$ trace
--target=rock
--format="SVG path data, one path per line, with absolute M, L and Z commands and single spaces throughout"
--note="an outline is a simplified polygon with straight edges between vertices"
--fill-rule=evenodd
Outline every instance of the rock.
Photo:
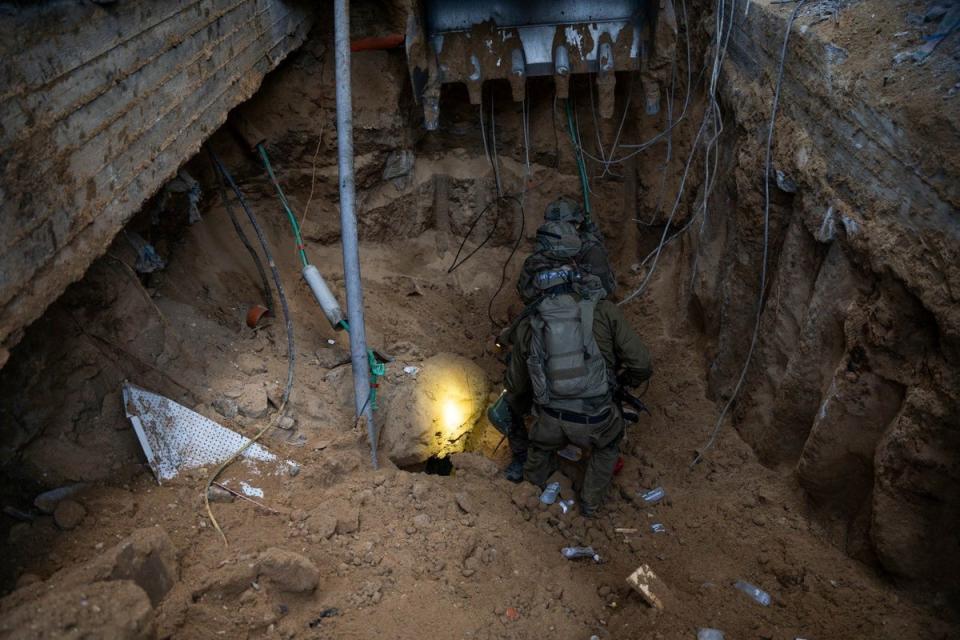
M 317 568 L 310 560 L 299 554 L 275 547 L 267 550 L 260 558 L 258 564 L 258 574 L 272 582 L 279 590 L 289 592 L 311 592 L 316 588 L 319 582 L 319 572 Z
M 465 513 L 476 513 L 477 511 L 476 507 L 471 498 L 466 494 L 461 492 L 455 495 L 455 501 L 458 507 Z
M 355 507 L 343 507 L 336 512 L 336 533 L 339 535 L 356 533 L 360 529 L 359 508 Z
M 23 602 L 37 599 L 53 585 L 59 590 L 111 581 L 131 581 L 149 597 L 149 603 L 155 607 L 170 590 L 178 579 L 179 569 L 175 550 L 169 536 L 159 526 L 136 530 L 120 543 L 80 567 L 62 570 L 43 583 L 30 585 L 16 591 L 3 601 L 4 605 L 17 606 Z
M 241 395 L 237 400 L 238 409 L 240 414 L 246 417 L 256 419 L 266 416 L 269 410 L 269 402 L 267 392 L 261 384 L 257 383 L 253 383 L 245 386 Z
M 228 491 L 216 486 L 210 486 L 207 492 L 209 502 L 228 503 L 233 502 L 235 497 Z
M 483 416 L 489 387 L 485 373 L 474 361 L 449 354 L 440 354 L 423 361 L 418 376 L 403 376 L 392 385 L 392 395 L 384 400 L 384 426 L 381 438 L 381 449 L 396 465 L 403 466 L 422 462 L 433 456 L 443 457 L 463 450 L 467 434 Z
M 523 481 L 522 483 L 515 485 L 511 493 L 511 501 L 519 508 L 526 508 L 529 497 L 530 498 L 538 499 L 538 495 L 539 493 L 537 487 L 532 484 Z
M 332 537 L 336 531 L 338 522 L 336 517 L 324 509 L 313 512 L 307 520 L 307 526 L 311 533 L 318 535 L 325 539 Z
M 414 498 L 418 500 L 423 500 L 430 494 L 431 488 L 430 484 L 425 481 L 418 481 L 413 484 L 411 491 Z
M 261 357 L 253 354 L 244 352 L 239 355 L 236 362 L 237 368 L 243 373 L 247 375 L 255 375 L 267 372 L 266 365 Z
M 105 479 L 112 474 L 109 465 L 103 464 L 102 450 L 89 449 L 75 443 L 70 440 L 56 437 L 41 437 L 34 440 L 26 447 L 22 456 L 22 470 L 25 477 L 42 478 L 45 484 L 55 486 L 78 482 L 90 482 Z
M 257 565 L 246 562 L 235 564 L 228 564 L 204 575 L 199 584 L 192 592 L 191 597 L 195 602 L 207 594 L 215 594 L 222 599 L 229 599 L 234 598 L 248 590 L 253 582 L 257 580 Z
M 431 519 L 429 515 L 424 513 L 416 515 L 412 520 L 413 524 L 417 529 L 421 530 L 427 527 L 431 524 Z
M 499 468 L 496 463 L 480 454 L 469 452 L 452 453 L 449 458 L 453 467 L 459 471 L 473 472 L 484 477 L 496 477 L 499 473 Z
M 53 514 L 54 520 L 57 526 L 64 530 L 71 530 L 77 527 L 82 522 L 86 515 L 87 511 L 80 503 L 69 499 L 66 499 L 59 502 Z
M 333 369 L 337 367 L 351 362 L 351 356 L 348 350 L 336 344 L 316 350 L 315 355 L 317 359 L 317 363 L 321 368 L 328 369 Z
M 34 506 L 43 513 L 52 515 L 56 507 L 59 502 L 74 495 L 87 486 L 86 483 L 73 483 L 44 492 L 35 497 Z
M 291 430 L 295 427 L 296 423 L 295 419 L 289 416 L 281 416 L 277 422 L 277 427 L 284 430 Z
M 60 637 L 104 638 L 130 640 L 154 637 L 154 614 L 150 600 L 144 590 L 128 579 L 77 585 L 38 593 L 38 597 L 11 609 L 4 609 L 0 619 L 0 637 L 13 637 L 31 640 Z
M 237 401 L 234 399 L 226 397 L 219 397 L 212 402 L 211 405 L 220 415 L 228 419 L 232 419 L 237 416 L 239 410 Z

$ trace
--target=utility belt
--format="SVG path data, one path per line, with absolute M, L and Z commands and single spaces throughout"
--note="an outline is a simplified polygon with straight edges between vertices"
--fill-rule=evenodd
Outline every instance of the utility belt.
M 611 411 L 609 408 L 600 414 L 595 416 L 591 416 L 574 412 L 555 409 L 544 406 L 538 408 L 547 415 L 562 421 L 579 424 L 587 424 L 591 425 L 603 423 L 609 418 Z

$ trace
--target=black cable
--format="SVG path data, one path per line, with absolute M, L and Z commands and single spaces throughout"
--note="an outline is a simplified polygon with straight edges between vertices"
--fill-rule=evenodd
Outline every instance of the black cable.
M 521 228 L 516 241 L 509 255 L 502 266 L 500 281 L 498 287 L 488 302 L 488 307 L 487 312 L 491 325 L 499 329 L 503 327 L 492 317 L 492 307 L 495 300 L 503 288 L 506 278 L 506 272 L 509 265 L 517 251 L 525 235 L 525 212 L 521 200 L 511 195 L 507 195 L 500 198 L 514 200 L 517 204 L 521 217 Z
M 463 238 L 453 261 L 447 272 L 448 274 L 454 271 L 467 261 L 483 247 L 493 236 L 499 223 L 500 218 L 499 201 L 506 198 L 513 198 L 513 196 L 507 195 L 505 196 L 498 196 L 485 206 L 469 225 L 467 232 Z M 460 261 L 459 257 L 466 243 L 479 221 L 483 216 L 494 204 L 497 204 L 497 213 L 490 231 L 480 244 Z
M 239 223 L 228 197 L 223 177 L 215 163 L 211 159 L 216 176 L 220 193 L 224 206 L 233 226 L 241 241 L 251 256 L 254 261 L 261 280 L 264 298 L 268 309 L 271 314 L 275 312 L 272 290 L 263 265 L 259 255 L 251 244 L 247 236 Z
M 278 294 L 286 328 L 288 356 L 288 368 L 286 384 L 282 395 L 281 406 L 285 406 L 293 387 L 295 362 L 295 350 L 293 326 L 292 319 L 279 272 L 263 232 L 254 214 L 248 205 L 242 193 L 230 174 L 213 151 L 208 148 L 211 159 L 220 174 L 230 186 L 255 231 L 259 242 L 268 262 Z

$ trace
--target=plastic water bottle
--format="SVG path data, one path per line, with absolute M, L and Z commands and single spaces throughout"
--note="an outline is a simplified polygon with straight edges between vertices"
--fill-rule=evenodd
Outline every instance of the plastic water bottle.
M 643 501 L 648 504 L 653 504 L 663 499 L 665 495 L 665 491 L 661 486 L 641 494 Z
M 561 486 L 559 482 L 552 482 L 546 486 L 541 495 L 540 500 L 543 504 L 550 505 L 554 504 L 558 498 Z
M 711 628 L 699 628 L 697 634 L 697 640 L 724 640 L 724 635 L 722 631 Z
M 754 585 L 741 580 L 736 582 L 734 585 L 735 588 L 745 593 L 755 601 L 763 606 L 769 606 L 771 602 L 771 596 L 766 592 Z
M 598 563 L 601 561 L 600 557 L 590 545 L 586 547 L 564 547 L 561 552 L 564 557 L 570 560 L 581 558 L 591 558 Z

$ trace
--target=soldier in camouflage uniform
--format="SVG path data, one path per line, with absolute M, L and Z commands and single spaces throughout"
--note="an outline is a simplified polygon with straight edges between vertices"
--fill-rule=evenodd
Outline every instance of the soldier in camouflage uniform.
M 535 420 L 530 432 L 523 478 L 542 487 L 558 465 L 556 453 L 569 443 L 591 450 L 581 494 L 581 509 L 590 516 L 601 503 L 611 480 L 624 428 L 623 416 L 612 396 L 617 386 L 636 387 L 653 374 L 648 351 L 616 305 L 604 299 L 605 289 L 596 275 L 580 273 L 569 265 L 561 265 L 536 273 L 530 283 L 538 292 L 535 310 L 515 327 L 512 336 L 513 349 L 505 380 L 505 397 L 515 424 L 523 425 L 517 418 L 532 412 Z M 538 252 L 557 263 L 579 253 L 579 234 L 570 223 L 549 221 L 538 230 Z
M 525 306 L 530 305 L 542 292 L 535 286 L 534 277 L 538 273 L 564 266 L 574 266 L 580 273 L 596 275 L 599 279 L 607 296 L 612 295 L 616 287 L 616 281 L 600 231 L 594 223 L 585 221 L 583 209 L 575 202 L 563 197 L 550 203 L 544 211 L 545 224 L 538 230 L 536 249 L 524 262 L 516 288 Z M 512 417 L 513 428 L 508 437 L 512 460 L 505 473 L 507 479 L 513 482 L 520 482 L 523 477 L 523 466 L 526 462 L 528 445 L 526 432 L 520 414 Z M 565 233 L 568 237 L 568 247 L 558 248 L 552 246 L 550 234 Z M 512 341 L 516 327 L 509 327 L 498 342 L 502 346 L 508 346 Z M 570 226 L 572 226 L 576 241 L 571 236 Z
M 525 304 L 529 304 L 539 294 L 532 282 L 533 276 L 538 272 L 564 264 L 569 264 L 571 258 L 581 272 L 594 275 L 599 278 L 608 297 L 612 295 L 616 288 L 616 281 L 600 231 L 594 223 L 585 221 L 583 210 L 573 201 L 567 198 L 560 198 L 550 203 L 545 210 L 545 221 L 569 223 L 576 227 L 580 238 L 580 248 L 574 256 L 560 260 L 545 254 L 541 249 L 537 250 L 525 260 L 517 286 L 518 293 Z

